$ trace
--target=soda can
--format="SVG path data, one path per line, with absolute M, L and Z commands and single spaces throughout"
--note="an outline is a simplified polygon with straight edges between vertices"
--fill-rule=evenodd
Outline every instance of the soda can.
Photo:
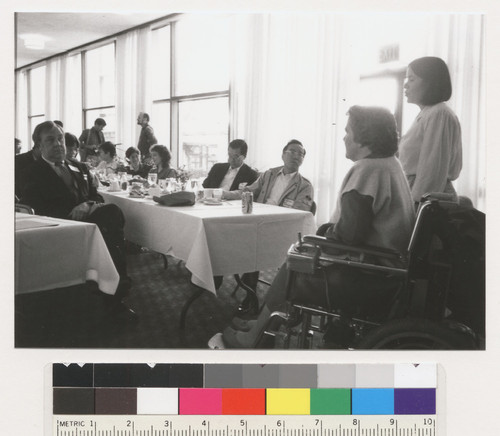
M 253 194 L 254 193 L 246 191 L 242 193 L 242 212 L 245 214 L 251 214 L 253 211 Z

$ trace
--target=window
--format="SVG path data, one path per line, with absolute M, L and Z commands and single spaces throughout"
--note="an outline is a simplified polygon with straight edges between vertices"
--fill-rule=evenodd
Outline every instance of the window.
M 225 160 L 229 135 L 229 18 L 222 16 L 205 16 L 182 16 L 178 21 L 152 31 L 152 93 L 153 97 L 152 124 L 159 142 L 172 150 L 174 166 L 185 167 L 196 177 L 205 175 L 215 162 Z
M 30 70 L 28 82 L 28 97 L 29 101 L 28 108 L 28 112 L 29 132 L 33 132 L 34 128 L 40 123 L 45 121 L 45 77 L 46 67 L 42 66 Z
M 203 100 L 186 101 L 179 103 L 179 165 L 184 166 L 196 173 L 203 174 L 217 162 L 225 161 L 227 157 L 229 107 L 228 97 L 222 97 Z
M 84 98 L 83 107 L 85 128 L 93 126 L 96 118 L 102 118 L 106 121 L 106 125 L 103 131 L 106 141 L 115 142 L 116 134 L 115 86 L 115 44 L 111 43 L 89 51 L 84 53 Z
M 152 93 L 153 99 L 152 120 L 158 121 L 154 123 L 155 134 L 159 143 L 170 148 L 170 130 L 171 102 L 170 98 L 171 80 L 171 49 L 171 26 L 168 25 L 152 31 L 152 49 L 153 53 L 152 60 Z

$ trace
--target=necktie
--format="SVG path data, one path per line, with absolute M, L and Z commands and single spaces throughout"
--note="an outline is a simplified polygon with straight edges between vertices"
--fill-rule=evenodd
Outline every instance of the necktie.
M 55 164 L 55 168 L 57 173 L 62 179 L 68 188 L 71 192 L 75 192 L 76 188 L 75 181 L 73 177 L 70 173 L 69 170 L 64 163 L 65 162 L 56 162 Z

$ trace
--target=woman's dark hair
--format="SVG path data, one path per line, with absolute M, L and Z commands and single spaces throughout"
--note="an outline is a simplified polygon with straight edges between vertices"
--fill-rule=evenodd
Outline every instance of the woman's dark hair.
M 126 158 L 128 159 L 130 158 L 132 154 L 137 153 L 139 157 L 140 156 L 140 152 L 138 148 L 132 146 L 128 148 L 125 153 Z
M 115 157 L 116 155 L 116 148 L 114 144 L 108 141 L 104 142 L 105 143 L 100 144 L 98 148 L 104 152 L 109 154 L 111 157 Z
M 66 147 L 74 147 L 79 148 L 80 144 L 80 143 L 77 137 L 71 133 L 67 132 L 64 134 Z
M 158 153 L 160 157 L 162 162 L 162 166 L 165 168 L 169 167 L 170 162 L 171 160 L 171 156 L 170 152 L 165 145 L 158 145 L 153 145 L 150 149 L 150 153 L 154 152 Z
M 398 135 L 395 118 L 387 109 L 380 107 L 374 107 L 352 106 L 347 113 L 353 133 L 353 137 L 354 141 L 370 149 L 372 157 L 387 157 L 392 156 L 397 152 L 398 146 Z
M 452 89 L 451 80 L 448 68 L 446 64 L 440 57 L 427 57 L 419 58 L 411 62 L 408 66 L 413 72 L 417 76 L 423 80 L 426 86 L 426 90 L 422 98 L 421 104 L 429 106 L 449 100 L 452 94 Z

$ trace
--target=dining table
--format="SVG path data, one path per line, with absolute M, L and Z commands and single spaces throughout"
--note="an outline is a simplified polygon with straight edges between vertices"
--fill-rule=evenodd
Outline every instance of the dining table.
M 131 198 L 127 191 L 112 192 L 102 188 L 100 193 L 107 203 L 113 203 L 121 208 L 125 216 L 125 238 L 132 242 L 160 253 L 173 256 L 185 261 L 186 267 L 192 274 L 192 283 L 211 292 L 216 293 L 213 277 L 278 268 L 285 261 L 288 248 L 297 240 L 298 233 L 307 234 L 315 233 L 316 227 L 314 216 L 310 212 L 267 204 L 253 203 L 253 213 L 243 214 L 241 200 L 225 201 L 215 204 L 198 201 L 192 206 L 169 207 L 157 203 L 149 196 L 142 198 Z
M 18 295 L 71 286 L 83 283 L 89 280 L 97 283 L 100 290 L 108 295 L 115 295 L 119 282 L 119 276 L 100 231 L 95 224 L 16 212 L 15 217 L 15 293 Z

